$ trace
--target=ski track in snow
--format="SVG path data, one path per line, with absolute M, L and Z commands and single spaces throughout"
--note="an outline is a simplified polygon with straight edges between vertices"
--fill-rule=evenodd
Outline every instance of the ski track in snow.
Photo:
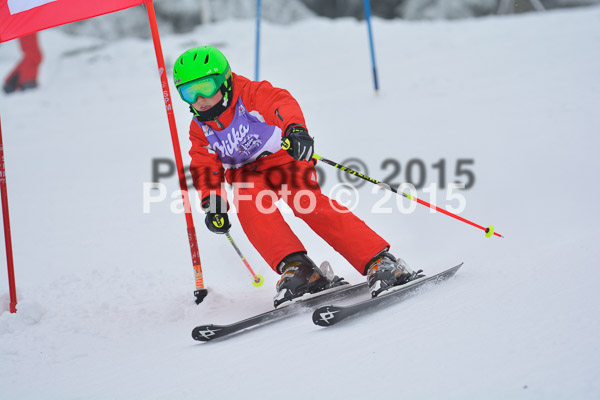
M 164 179 L 169 197 L 143 214 L 143 183 L 151 180 L 151 158 L 173 156 L 151 41 L 128 39 L 107 43 L 50 30 L 40 34 L 44 53 L 39 91 L 0 97 L 19 306 L 17 315 L 8 313 L 8 287 L 0 287 L 0 399 L 189 399 L 203 397 L 230 399 L 380 398 L 593 399 L 599 397 L 600 350 L 598 344 L 598 248 L 595 236 L 598 162 L 600 85 L 600 7 L 453 22 L 373 21 L 381 94 L 373 96 L 365 25 L 350 19 L 313 19 L 286 26 L 263 24 L 261 76 L 290 91 L 302 106 L 319 155 L 341 162 L 353 156 L 366 161 L 371 176 L 381 180 L 393 171 L 382 160 L 396 158 L 404 168 L 394 180 L 402 182 L 409 159 L 425 161 L 428 183 L 436 182 L 438 171 L 430 165 L 446 159 L 446 182 L 455 181 L 456 159 L 474 159 L 475 185 L 463 192 L 468 205 L 461 215 L 485 226 L 492 224 L 506 237 L 486 239 L 480 231 L 419 206 L 412 214 L 401 215 L 392 197 L 382 203 L 391 213 L 373 214 L 373 205 L 384 197 L 367 185 L 359 188 L 360 202 L 355 212 L 392 244 L 392 252 L 431 275 L 464 260 L 465 265 L 454 278 L 397 304 L 323 330 L 313 325 L 308 312 L 220 342 L 201 344 L 190 339 L 192 327 L 205 323 L 226 324 L 270 309 L 277 278 L 247 241 L 233 213 L 233 236 L 255 270 L 266 278 L 262 288 L 252 288 L 247 271 L 226 239 L 207 232 L 200 212 L 194 214 L 209 297 L 198 307 L 192 302 L 193 278 L 183 216 L 170 211 L 178 185 L 175 178 Z M 162 43 L 168 67 L 187 47 L 218 43 L 238 74 L 254 77 L 254 22 L 230 20 L 183 35 L 164 35 Z M 285 215 L 316 261 L 330 260 L 336 272 L 355 284 L 363 278 L 300 221 Z M 173 99 L 185 165 L 189 164 L 187 132 L 190 116 L 184 103 Z M 5 77 L 21 54 L 16 42 L 1 44 L 0 75 Z M 337 181 L 337 172 L 324 164 L 326 194 Z M 437 204 L 457 207 L 439 189 Z M 7 282 L 6 271 L 0 267 L 0 281 Z

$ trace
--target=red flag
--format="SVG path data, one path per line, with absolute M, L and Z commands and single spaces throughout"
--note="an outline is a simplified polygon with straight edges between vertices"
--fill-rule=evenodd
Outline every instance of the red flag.
M 0 0 L 0 42 L 7 41 L 45 29 L 117 11 L 149 2 L 152 0 Z

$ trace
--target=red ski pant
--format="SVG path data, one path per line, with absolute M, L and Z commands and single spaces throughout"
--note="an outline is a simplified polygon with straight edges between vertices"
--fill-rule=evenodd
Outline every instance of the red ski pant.
M 297 252 L 306 252 L 305 248 L 286 222 L 275 204 L 280 197 L 290 206 L 295 216 L 306 222 L 309 227 L 345 258 L 359 273 L 364 274 L 367 263 L 379 252 L 389 247 L 388 243 L 367 226 L 364 222 L 339 203 L 322 194 L 316 179 L 316 170 L 311 162 L 294 162 L 258 172 L 253 171 L 248 167 L 229 171 L 228 179 L 234 186 L 234 203 L 237 209 L 239 221 L 248 238 L 268 264 L 277 272 L 277 266 L 287 255 Z
M 23 52 L 23 57 L 22 59 L 11 72 L 6 79 L 7 82 L 14 74 L 19 74 L 19 84 L 25 83 L 31 81 L 36 81 L 39 67 L 42 61 L 42 54 L 39 47 L 37 32 L 29 35 L 21 37 L 19 40 L 20 45 Z

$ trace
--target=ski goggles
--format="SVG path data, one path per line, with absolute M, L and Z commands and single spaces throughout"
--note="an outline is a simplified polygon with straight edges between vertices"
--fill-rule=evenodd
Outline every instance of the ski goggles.
M 177 89 L 183 101 L 192 104 L 197 101 L 198 97 L 209 98 L 215 95 L 223 84 L 230 76 L 232 72 L 228 71 L 224 74 L 216 74 L 194 80 L 178 86 Z

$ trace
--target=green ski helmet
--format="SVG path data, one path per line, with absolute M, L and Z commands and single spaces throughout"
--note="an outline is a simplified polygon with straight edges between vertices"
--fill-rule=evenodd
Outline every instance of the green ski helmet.
M 173 72 L 174 83 L 182 100 L 190 105 L 190 110 L 202 121 L 208 121 L 216 118 L 228 108 L 232 95 L 232 73 L 227 59 L 217 48 L 210 46 L 194 47 L 184 53 L 175 61 Z M 200 97 L 210 98 L 220 91 L 223 95 L 223 101 L 204 112 L 199 112 L 191 106 Z

